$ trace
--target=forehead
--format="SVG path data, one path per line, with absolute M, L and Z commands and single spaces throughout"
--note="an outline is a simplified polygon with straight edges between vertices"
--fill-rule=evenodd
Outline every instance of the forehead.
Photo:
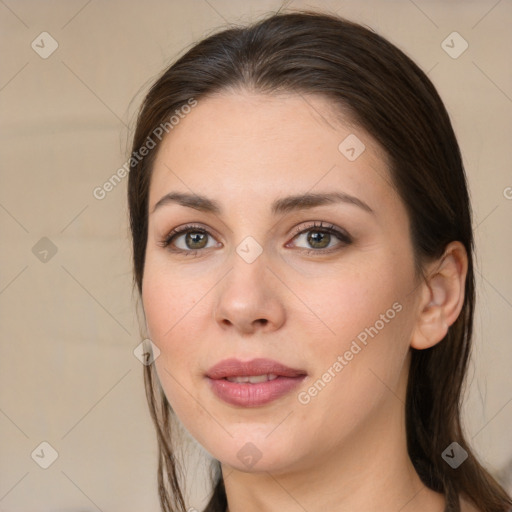
M 393 191 L 385 152 L 368 133 L 352 121 L 349 115 L 327 98 L 317 95 L 288 94 L 268 95 L 244 91 L 219 93 L 199 100 L 197 105 L 176 124 L 160 145 L 153 169 L 150 194 L 150 209 L 167 189 L 175 189 L 231 198 L 272 196 L 342 187 L 347 193 L 369 196 L 391 195 Z

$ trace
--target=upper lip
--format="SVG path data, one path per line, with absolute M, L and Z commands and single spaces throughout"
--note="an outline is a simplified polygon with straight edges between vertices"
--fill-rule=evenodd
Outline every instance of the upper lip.
M 304 370 L 291 368 L 271 359 L 260 358 L 247 361 L 241 361 L 235 358 L 229 358 L 221 361 L 210 368 L 207 372 L 207 377 L 214 379 L 222 379 L 227 377 L 246 376 L 255 376 L 267 374 L 274 374 L 278 376 L 291 377 L 303 376 L 307 374 Z

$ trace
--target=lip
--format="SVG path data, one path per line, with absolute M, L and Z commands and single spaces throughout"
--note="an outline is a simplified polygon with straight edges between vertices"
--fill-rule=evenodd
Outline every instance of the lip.
M 243 407 L 255 407 L 267 404 L 289 393 L 303 381 L 307 374 L 304 370 L 291 368 L 273 360 L 262 358 L 244 362 L 237 359 L 231 358 L 222 361 L 210 368 L 206 375 L 212 390 L 217 397 L 230 404 Z M 265 374 L 274 374 L 278 377 L 269 381 L 258 383 L 239 383 L 227 381 L 227 377 L 262 375 Z

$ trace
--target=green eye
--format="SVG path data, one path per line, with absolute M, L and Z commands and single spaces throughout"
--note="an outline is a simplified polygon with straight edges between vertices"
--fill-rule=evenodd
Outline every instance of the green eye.
M 216 246 L 216 243 L 211 234 L 202 228 L 194 226 L 185 226 L 172 231 L 161 244 L 164 247 L 172 247 L 171 250 L 178 252 L 190 252 L 212 247 Z M 211 238 L 213 243 L 209 244 L 209 238 Z
M 325 226 L 321 221 L 319 224 L 315 224 L 299 231 L 294 237 L 293 240 L 301 241 L 304 245 L 298 247 L 311 250 L 309 252 L 321 252 L 326 249 L 333 249 L 345 246 L 352 243 L 351 237 L 346 233 L 336 228 L 332 225 Z M 295 242 L 293 246 L 297 246 Z M 335 243 L 337 238 L 338 243 Z

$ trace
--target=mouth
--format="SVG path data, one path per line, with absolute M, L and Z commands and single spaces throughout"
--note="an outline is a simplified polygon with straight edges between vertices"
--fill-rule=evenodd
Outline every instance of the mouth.
M 245 362 L 235 359 L 227 359 L 210 368 L 206 375 L 213 393 L 220 399 L 229 404 L 241 407 L 255 407 L 264 405 L 276 400 L 288 394 L 302 382 L 307 375 L 304 370 L 291 368 L 269 359 L 256 359 Z

